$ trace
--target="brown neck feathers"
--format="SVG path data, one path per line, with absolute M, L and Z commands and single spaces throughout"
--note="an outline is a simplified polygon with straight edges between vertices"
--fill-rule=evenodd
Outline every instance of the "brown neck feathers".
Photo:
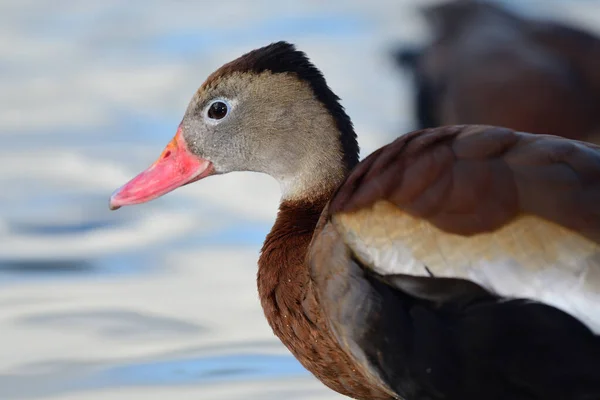
M 321 213 L 330 197 L 329 193 L 312 200 L 284 201 L 280 205 L 276 221 L 271 231 L 267 236 L 264 243 L 259 261 L 258 280 L 259 293 L 261 300 L 274 295 L 277 287 L 282 283 L 289 285 L 289 290 L 293 292 L 298 288 L 304 287 L 308 277 L 308 271 L 305 262 L 306 253 Z M 265 309 L 265 314 L 270 310 Z M 298 293 L 290 293 L 291 296 Z M 262 301 L 264 307 L 266 302 Z

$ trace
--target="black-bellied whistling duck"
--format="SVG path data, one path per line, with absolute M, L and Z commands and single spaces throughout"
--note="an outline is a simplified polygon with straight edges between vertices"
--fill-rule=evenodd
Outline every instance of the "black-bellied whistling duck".
M 236 171 L 255 171 L 269 174 L 281 183 L 282 199 L 275 224 L 265 240 L 259 261 L 258 288 L 264 313 L 275 334 L 307 369 L 333 390 L 358 400 L 400 399 L 546 399 L 600 399 L 600 213 L 600 147 L 555 136 L 536 135 L 488 126 L 450 126 L 408 133 L 358 163 L 358 147 L 352 123 L 321 74 L 302 53 L 286 42 L 278 42 L 244 55 L 213 73 L 194 95 L 173 140 L 153 165 L 116 191 L 110 199 L 111 209 L 149 201 L 181 186 L 210 176 Z
M 433 41 L 421 50 L 403 49 L 396 54 L 399 64 L 412 70 L 417 89 L 415 102 L 419 129 L 452 124 L 489 124 L 534 133 L 551 134 L 600 144 L 600 39 L 586 32 L 554 22 L 530 19 L 516 15 L 495 4 L 473 0 L 458 0 L 448 3 L 425 7 L 424 14 L 433 32 Z

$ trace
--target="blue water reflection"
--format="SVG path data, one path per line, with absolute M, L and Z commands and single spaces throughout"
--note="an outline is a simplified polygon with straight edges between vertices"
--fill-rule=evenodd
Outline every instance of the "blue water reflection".
M 302 35 L 307 36 L 341 36 L 345 37 L 358 35 L 368 26 L 366 21 L 354 15 L 315 15 L 301 16 L 291 15 L 269 18 L 256 25 L 231 25 L 220 28 L 202 29 L 201 25 L 196 30 L 178 31 L 154 37 L 150 37 L 143 44 L 151 54 L 167 56 L 178 56 L 192 54 L 196 56 L 202 52 L 221 49 L 228 46 L 235 46 L 240 44 L 242 38 L 250 38 L 257 41 L 271 41 L 274 37 L 287 38 Z
M 292 356 L 286 355 L 252 354 L 228 355 L 178 358 L 155 361 L 126 363 L 114 365 L 85 364 L 65 362 L 52 363 L 38 366 L 46 372 L 36 373 L 6 375 L 0 374 L 0 398 L 14 400 L 42 398 L 79 392 L 83 399 L 88 392 L 114 388 L 122 389 L 131 387 L 202 386 L 227 382 L 232 384 L 247 381 L 259 381 L 291 378 L 308 377 L 308 373 Z M 202 394 L 202 388 L 197 393 Z
M 149 386 L 215 383 L 225 381 L 250 380 L 272 378 L 282 378 L 307 375 L 308 373 L 292 356 L 284 355 L 238 354 L 240 355 L 231 355 L 159 361 L 125 365 L 113 367 L 94 376 L 88 384 L 98 387 L 110 385 L 121 386 L 147 385 Z

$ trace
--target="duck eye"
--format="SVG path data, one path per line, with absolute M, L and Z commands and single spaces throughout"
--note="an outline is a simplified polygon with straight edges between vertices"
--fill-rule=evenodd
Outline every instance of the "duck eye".
M 228 106 L 225 102 L 221 101 L 214 101 L 210 106 L 207 113 L 208 117 L 215 120 L 219 120 L 225 117 L 229 111 Z

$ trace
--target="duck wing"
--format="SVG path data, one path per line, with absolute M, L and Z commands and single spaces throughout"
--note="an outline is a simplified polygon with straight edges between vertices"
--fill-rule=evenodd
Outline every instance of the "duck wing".
M 553 136 L 529 134 L 491 126 L 448 126 L 409 133 L 372 154 L 360 163 L 334 195 L 322 217 L 309 254 L 312 277 L 330 325 L 342 347 L 355 358 L 371 378 L 390 389 L 401 398 L 438 399 L 600 399 L 600 257 L 600 146 Z

